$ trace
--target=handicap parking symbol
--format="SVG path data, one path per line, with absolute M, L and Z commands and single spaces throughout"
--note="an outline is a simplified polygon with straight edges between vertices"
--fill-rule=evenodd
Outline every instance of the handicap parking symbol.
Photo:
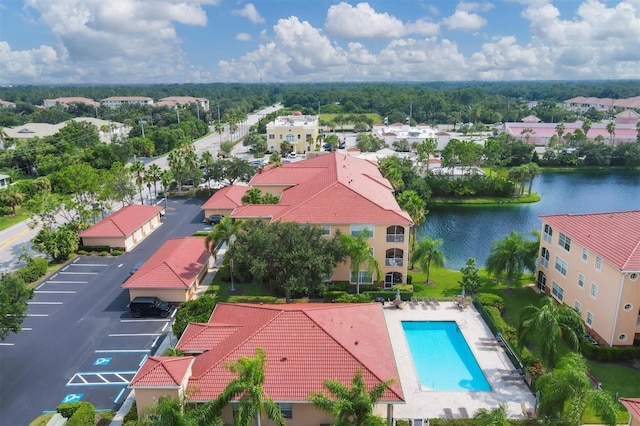
M 104 366 L 109 365 L 110 361 L 111 363 L 112 358 L 98 358 L 94 361 L 93 365 L 96 366 Z
M 71 393 L 73 394 L 68 394 L 62 399 L 61 403 L 71 403 L 80 401 L 82 399 L 83 395 L 82 393 L 77 393 L 79 394 Z

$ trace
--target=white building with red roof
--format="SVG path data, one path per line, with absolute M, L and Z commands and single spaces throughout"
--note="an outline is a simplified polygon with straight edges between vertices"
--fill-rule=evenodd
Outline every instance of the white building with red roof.
M 130 301 L 137 297 L 152 296 L 168 302 L 181 303 L 190 300 L 194 296 L 209 268 L 213 266 L 213 260 L 210 253 L 205 246 L 203 237 L 182 237 L 167 240 L 121 287 L 129 290 Z
M 548 146 L 552 137 L 557 137 L 557 130 L 558 123 L 534 122 L 508 122 L 504 124 L 504 131 L 516 138 L 536 146 Z M 615 146 L 623 142 L 634 142 L 637 138 L 637 130 L 634 124 L 624 124 L 615 122 L 615 133 L 609 133 L 606 123 L 593 123 L 588 131 L 586 136 L 588 140 L 593 141 L 601 140 L 603 142 Z M 573 123 L 564 123 L 564 135 L 572 134 L 578 129 L 582 130 L 583 121 L 577 121 Z
M 164 208 L 158 206 L 138 205 L 130 205 L 112 213 L 105 218 L 79 234 L 81 240 L 82 246 L 91 247 L 107 247 L 121 249 L 129 251 L 161 225 L 160 215 Z
M 368 390 L 384 381 L 393 380 L 376 407 L 376 412 L 392 418 L 394 405 L 404 403 L 404 396 L 381 304 L 376 303 L 360 304 L 240 304 L 218 303 L 208 323 L 188 325 L 176 348 L 191 356 L 184 358 L 184 365 L 173 367 L 173 371 L 184 371 L 183 378 L 167 372 L 170 358 L 148 358 L 129 385 L 135 390 L 138 413 L 162 394 L 178 397 L 181 391 L 189 403 L 203 403 L 216 398 L 234 377 L 227 365 L 241 357 L 253 357 L 257 348 L 262 348 L 267 356 L 264 387 L 265 394 L 279 404 L 289 426 L 333 423 L 335 419 L 328 414 L 317 410 L 309 401 L 309 394 L 316 392 L 327 392 L 323 384 L 328 380 L 337 380 L 348 386 L 357 371 L 361 371 Z M 223 413 L 223 422 L 232 423 L 232 407 L 228 406 Z M 194 357 L 189 369 L 184 366 Z M 159 373 L 149 374 L 155 370 Z
M 107 107 L 111 108 L 115 108 L 122 105 L 140 105 L 142 106 L 155 104 L 153 98 L 148 97 L 136 96 L 115 96 L 102 99 L 101 103 Z
M 229 215 L 236 219 L 261 219 L 273 222 L 281 221 L 320 226 L 328 237 L 338 231 L 352 235 L 360 234 L 365 227 L 370 233 L 369 245 L 373 248 L 373 253 L 382 269 L 383 276 L 378 278 L 388 289 L 395 283 L 406 283 L 408 257 L 409 229 L 413 224 L 409 215 L 401 209 L 395 199 L 393 188 L 387 179 L 382 177 L 375 162 L 335 152 L 331 152 L 293 163 L 285 163 L 280 167 L 268 167 L 256 174 L 244 189 L 257 188 L 263 193 L 269 193 L 279 198 L 278 204 L 241 204 L 242 193 L 232 189 L 218 191 L 203 205 L 203 209 L 211 214 L 233 207 Z M 351 275 L 349 263 L 342 263 L 335 270 L 331 281 L 346 281 L 372 284 L 374 279 L 370 272 L 362 270 L 355 276 Z
M 207 98 L 203 98 L 188 96 L 171 96 L 160 99 L 158 102 L 154 103 L 154 107 L 161 107 L 165 106 L 169 107 L 174 108 L 181 105 L 189 105 L 194 104 L 198 105 L 203 108 L 203 113 L 210 110 L 210 102 Z
M 59 105 L 64 108 L 68 108 L 70 106 L 74 104 L 84 104 L 96 108 L 100 106 L 100 103 L 92 99 L 87 98 L 83 97 L 59 97 L 61 98 L 48 99 L 44 99 L 43 104 L 44 108 L 50 108 Z
M 589 332 L 599 343 L 611 346 L 630 346 L 640 338 L 640 210 L 587 214 L 562 214 L 541 216 L 542 226 L 536 285 L 559 302 L 573 307 L 581 314 Z

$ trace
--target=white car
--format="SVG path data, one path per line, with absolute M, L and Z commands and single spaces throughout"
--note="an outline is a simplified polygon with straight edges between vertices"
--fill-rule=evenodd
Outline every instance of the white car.
M 290 152 L 288 156 L 290 158 L 297 158 L 297 154 L 294 150 L 294 152 Z

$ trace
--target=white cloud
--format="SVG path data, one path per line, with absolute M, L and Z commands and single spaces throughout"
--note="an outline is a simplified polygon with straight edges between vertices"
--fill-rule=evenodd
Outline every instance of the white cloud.
M 443 24 L 447 26 L 450 29 L 464 31 L 476 31 L 485 26 L 487 22 L 484 18 L 474 13 L 470 13 L 464 10 L 457 9 L 453 15 L 443 19 Z
M 495 7 L 493 3 L 487 2 L 478 3 L 476 2 L 463 2 L 465 1 L 459 3 L 456 9 L 469 12 L 478 11 L 485 12 L 494 8 Z
M 342 39 L 390 39 L 403 36 L 405 32 L 402 21 L 386 13 L 378 13 L 367 3 L 359 3 L 354 7 L 347 3 L 342 2 L 338 4 L 331 6 L 328 10 L 325 22 L 325 29 L 331 36 Z
M 430 21 L 426 19 L 420 19 L 414 22 L 410 22 L 405 25 L 405 27 L 407 34 L 417 34 L 429 36 L 438 34 L 440 29 L 439 24 Z
M 253 23 L 261 24 L 265 22 L 265 20 L 260 14 L 252 3 L 247 3 L 244 8 L 240 9 L 232 10 L 232 14 L 243 17 L 249 19 Z
M 241 33 L 236 34 L 235 39 L 241 41 L 249 41 L 253 38 L 252 37 L 250 34 L 243 32 L 239 32 Z

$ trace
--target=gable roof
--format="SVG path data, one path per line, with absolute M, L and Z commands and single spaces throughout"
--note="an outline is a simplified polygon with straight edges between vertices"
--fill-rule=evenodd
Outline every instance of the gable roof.
M 541 220 L 587 248 L 623 272 L 640 272 L 640 210 L 628 211 L 585 214 L 565 214 L 540 216 Z
M 105 218 L 79 234 L 80 237 L 127 237 L 143 225 L 161 212 L 163 208 L 159 206 L 139 205 L 128 205 L 119 210 L 114 212 Z
M 244 185 L 231 185 L 233 186 L 228 186 L 218 189 L 201 207 L 201 209 L 233 209 L 242 205 L 241 199 L 249 188 Z
M 195 358 L 189 356 L 185 357 L 174 357 L 152 356 L 147 359 L 143 365 L 138 371 L 130 383 L 129 387 L 135 388 L 136 387 L 179 387 L 188 373 Z
M 249 185 L 256 188 L 285 187 L 278 204 L 264 205 L 250 205 L 238 206 L 230 216 L 237 218 L 259 217 L 268 218 L 272 221 L 282 221 L 318 224 L 412 224 L 411 217 L 398 206 L 393 194 L 393 188 L 387 179 L 383 178 L 375 162 L 333 152 L 293 163 L 285 163 L 280 167 L 268 168 L 253 176 Z M 208 208 L 217 208 L 226 205 L 224 199 L 229 193 L 220 195 L 215 199 L 217 192 L 206 204 Z
M 394 382 L 381 398 L 381 402 L 403 402 L 404 398 L 381 305 L 372 303 L 364 304 L 231 304 L 222 302 L 217 304 L 208 324 L 190 324 L 176 346 L 180 350 L 193 349 L 195 345 L 206 352 L 196 356 L 188 386 L 196 391 L 189 394 L 192 401 L 205 401 L 215 398 L 234 377 L 227 367 L 228 363 L 236 360 L 240 357 L 253 357 L 257 347 L 263 348 L 267 357 L 264 391 L 273 399 L 279 401 L 306 401 L 311 392 L 324 392 L 323 384 L 327 380 L 338 380 L 346 384 L 350 383 L 356 372 L 361 370 L 368 389 L 386 380 L 394 378 Z
M 207 264 L 210 254 L 205 247 L 204 238 L 196 237 L 181 237 L 167 240 L 142 266 L 139 270 L 132 275 L 121 287 L 126 288 L 189 288 L 202 270 Z

